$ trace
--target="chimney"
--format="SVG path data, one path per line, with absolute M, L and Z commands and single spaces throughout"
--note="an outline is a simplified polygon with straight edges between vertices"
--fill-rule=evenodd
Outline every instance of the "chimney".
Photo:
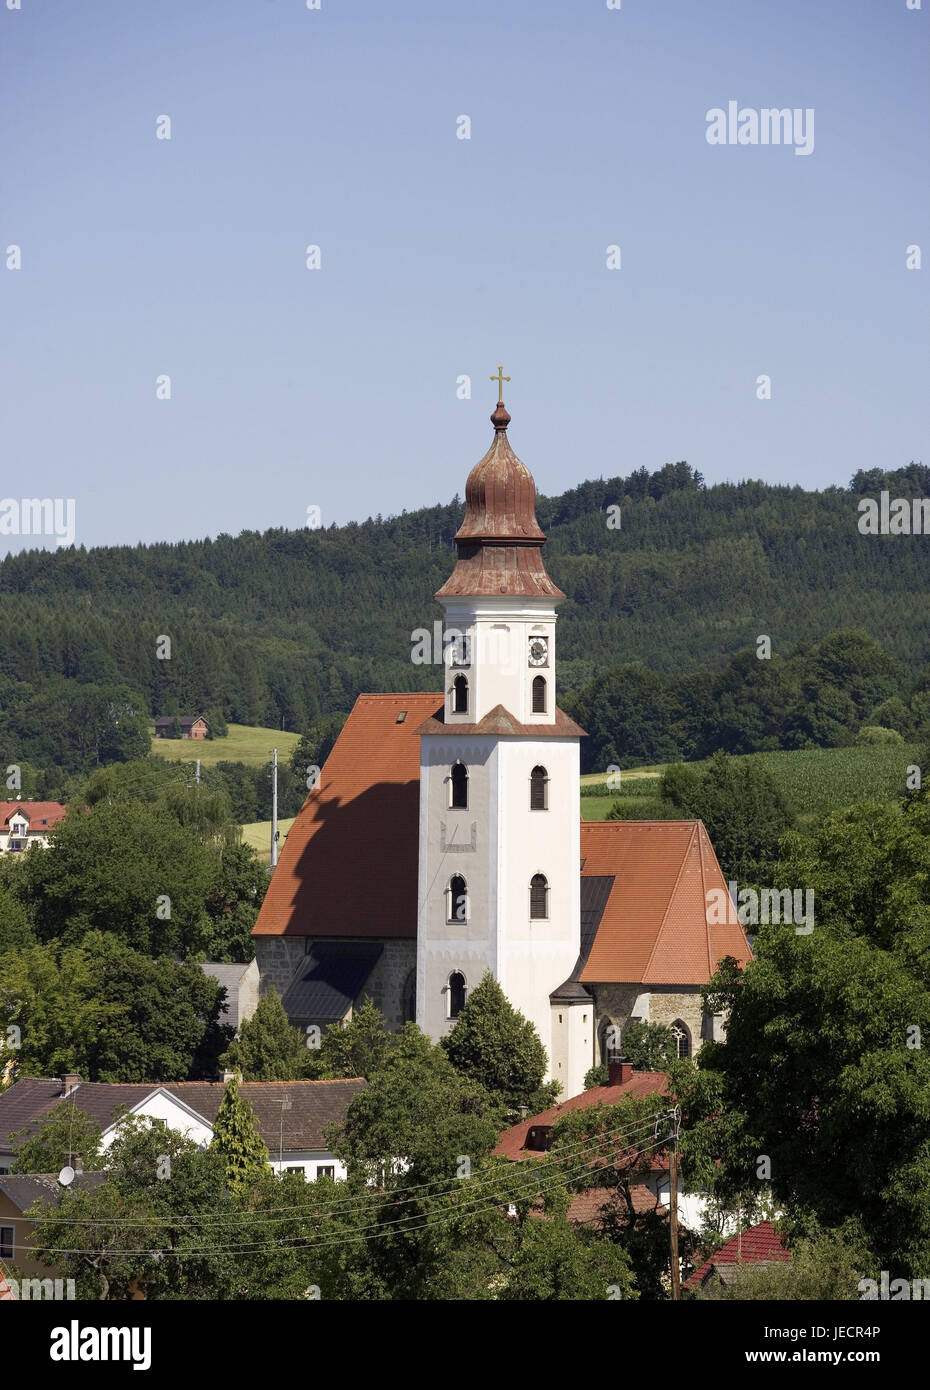
M 608 1086 L 617 1086 L 623 1084 L 631 1079 L 634 1069 L 630 1062 L 622 1058 L 608 1063 Z
M 61 1085 L 60 1098 L 65 1098 L 73 1092 L 81 1083 L 82 1078 L 79 1074 L 71 1073 L 65 1073 L 59 1078 Z

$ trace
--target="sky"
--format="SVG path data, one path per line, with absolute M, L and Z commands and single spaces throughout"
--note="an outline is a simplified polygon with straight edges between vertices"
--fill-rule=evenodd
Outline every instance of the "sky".
M 76 544 L 113 545 L 306 525 L 310 507 L 325 525 L 449 501 L 490 444 L 498 364 L 503 363 L 511 442 L 544 493 L 685 458 L 711 482 L 749 478 L 814 487 L 846 484 L 855 469 L 927 463 L 930 349 L 930 0 L 777 0 L 560 0 L 320 0 L 87 0 L 0 0 L 0 499 L 73 498 Z M 708 111 L 798 108 L 799 144 L 709 144 Z M 0 534 L 0 552 L 56 543 L 55 537 Z M 921 247 L 922 269 L 907 269 L 909 246 Z M 308 268 L 307 246 L 319 246 L 319 268 Z

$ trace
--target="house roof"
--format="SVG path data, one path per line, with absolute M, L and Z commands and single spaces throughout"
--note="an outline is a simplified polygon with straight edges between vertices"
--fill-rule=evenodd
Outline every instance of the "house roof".
M 324 1129 L 333 1122 L 341 1122 L 352 1099 L 368 1084 L 362 1078 L 327 1081 L 241 1082 L 238 1093 L 252 1104 L 259 1131 L 270 1151 L 276 1151 L 280 1143 L 281 1101 L 286 1092 L 291 1104 L 284 1112 L 284 1142 L 292 1150 L 325 1149 Z M 96 1122 L 103 1131 L 112 1124 L 120 1104 L 132 1109 L 160 1090 L 172 1096 L 212 1126 L 225 1090 L 223 1082 L 144 1083 L 132 1084 L 79 1082 L 67 1099 Z M 24 1078 L 0 1094 L 0 1151 L 13 1152 L 10 1134 L 27 1127 L 37 1129 L 60 1100 L 61 1080 Z
M 708 891 L 728 889 L 703 822 L 693 820 L 648 822 L 581 822 L 582 877 L 613 875 L 613 884 L 601 914 L 592 948 L 578 976 L 580 983 L 707 984 L 722 957 L 732 955 L 742 966 L 752 957 L 742 925 L 708 923 Z
M 703 1286 L 719 1267 L 733 1266 L 739 1264 L 760 1264 L 790 1262 L 792 1257 L 776 1232 L 771 1222 L 765 1221 L 731 1238 L 694 1272 L 686 1281 L 685 1286 L 689 1288 L 698 1288 Z
M 64 818 L 68 809 L 60 803 L 48 801 L 0 801 L 0 824 L 7 825 L 12 817 L 17 811 L 21 811 L 28 821 L 31 829 L 40 829 L 52 826 Z
M 496 1155 L 514 1160 L 540 1156 L 540 1151 L 526 1147 L 530 1129 L 553 1126 L 568 1111 L 581 1110 L 603 1105 L 614 1105 L 631 1096 L 664 1095 L 667 1090 L 667 1078 L 662 1072 L 635 1072 L 625 1083 L 591 1088 L 513 1126 L 502 1134 L 494 1151 Z M 657 1166 L 663 1167 L 668 1165 L 660 1160 Z
M 383 945 L 377 942 L 317 941 L 312 946 L 282 997 L 282 1004 L 290 1020 L 333 1022 L 342 1020 L 361 990 L 383 952 Z
M 252 963 L 202 962 L 201 969 L 226 990 L 226 998 L 220 1017 L 221 1022 L 225 1021 L 238 1028 L 240 1022 L 238 993 L 240 981 Z
M 201 715 L 191 716 L 177 716 L 178 722 L 181 728 L 190 728 L 195 724 L 201 721 L 207 724 L 206 719 Z M 176 716 L 158 716 L 154 722 L 156 727 L 164 727 L 173 726 Z
M 568 1221 L 580 1225 L 602 1226 L 609 1217 L 615 1215 L 624 1221 L 628 1218 L 628 1210 L 625 1201 L 616 1188 L 589 1188 L 576 1194 L 571 1201 L 567 1214 Z M 638 1214 L 653 1212 L 664 1218 L 668 1218 L 669 1208 L 644 1184 L 632 1184 L 630 1194 L 634 1210 Z
M 417 732 L 425 735 L 436 734 L 474 737 L 482 735 L 545 738 L 585 737 L 585 731 L 557 706 L 556 711 L 553 723 L 522 724 L 501 704 L 496 705 L 478 723 L 447 723 L 444 718 L 445 710 L 443 703 L 421 726 Z
M 351 1102 L 368 1084 L 363 1078 L 318 1081 L 310 1080 L 282 1082 L 241 1082 L 238 1087 L 239 1095 L 250 1102 L 255 1113 L 258 1129 L 272 1156 L 278 1152 L 281 1136 L 282 1102 L 286 1095 L 291 1105 L 284 1110 L 283 1142 L 286 1151 L 327 1149 L 324 1131 L 331 1123 L 342 1123 Z M 163 1088 L 183 1101 L 212 1125 L 225 1091 L 223 1082 L 184 1082 L 167 1085 Z
M 252 934 L 367 938 L 412 938 L 416 937 L 419 833 L 420 724 L 442 704 L 442 694 L 360 695 L 314 787 L 289 831 Z
M 56 1174 L 0 1174 L 0 1189 L 20 1211 L 24 1212 L 40 1199 L 53 1206 L 59 1206 L 63 1189 Z M 67 1190 L 89 1191 L 106 1181 L 106 1174 L 101 1171 L 77 1172 Z

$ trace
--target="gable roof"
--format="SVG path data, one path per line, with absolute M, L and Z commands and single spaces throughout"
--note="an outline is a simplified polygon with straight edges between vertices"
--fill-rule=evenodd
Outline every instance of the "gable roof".
M 240 1082 L 238 1088 L 239 1096 L 249 1101 L 255 1113 L 257 1127 L 272 1157 L 278 1152 L 281 1140 L 282 1101 L 286 1095 L 291 1104 L 284 1111 L 283 1142 L 285 1151 L 327 1149 L 324 1130 L 332 1123 L 342 1123 L 351 1102 L 368 1084 L 363 1078 L 311 1080 L 280 1082 Z M 188 1105 L 212 1125 L 225 1091 L 224 1082 L 184 1082 L 165 1085 L 164 1089 Z
M 741 1264 L 779 1263 L 790 1262 L 792 1257 L 776 1232 L 771 1222 L 765 1221 L 731 1238 L 694 1272 L 685 1282 L 687 1288 L 701 1288 L 716 1271 L 718 1266 L 726 1267 Z
M 332 1122 L 341 1122 L 352 1099 L 368 1084 L 362 1077 L 329 1081 L 240 1082 L 238 1093 L 252 1104 L 260 1134 L 272 1154 L 278 1150 L 281 1134 L 282 1099 L 286 1093 L 291 1105 L 284 1112 L 284 1142 L 291 1150 L 326 1149 L 324 1130 Z M 225 1090 L 224 1082 L 199 1082 L 125 1084 L 80 1082 L 66 1099 L 91 1118 L 105 1131 L 112 1123 L 121 1104 L 131 1110 L 158 1092 L 163 1092 L 212 1127 Z M 13 1152 L 9 1135 L 28 1126 L 38 1130 L 50 1110 L 61 1102 L 61 1084 L 59 1079 L 23 1078 L 0 1095 L 0 1151 Z
M 206 726 L 207 722 L 203 715 L 192 715 L 190 716 L 160 716 L 155 719 L 155 727 L 168 727 L 173 726 L 176 717 L 179 725 L 183 729 L 190 729 L 195 724 L 202 721 Z
M 367 938 L 415 938 L 417 924 L 420 746 L 418 726 L 436 711 L 443 695 L 418 693 L 359 696 L 320 776 L 289 831 L 252 934 Z
M 249 969 L 253 962 L 241 963 L 209 962 L 201 963 L 202 971 L 214 980 L 222 987 L 226 989 L 226 996 L 219 1020 L 221 1024 L 232 1025 L 238 1029 L 240 1023 L 239 1006 L 239 986 L 243 976 Z
M 752 956 L 742 925 L 708 923 L 707 892 L 728 889 L 703 822 L 693 820 L 649 822 L 581 822 L 582 877 L 613 875 L 613 883 L 599 921 L 592 948 L 577 978 L 583 983 L 706 984 L 723 956 L 732 955 L 743 966 Z
M 0 801 L 0 824 L 5 826 L 17 811 L 21 811 L 29 823 L 29 828 L 34 830 L 52 826 L 64 818 L 67 808 L 60 803 L 48 801 Z
M 605 1105 L 614 1105 L 629 1097 L 653 1095 L 661 1096 L 667 1093 L 667 1079 L 664 1073 L 642 1071 L 636 1072 L 624 1083 L 591 1088 L 513 1126 L 502 1134 L 493 1153 L 515 1161 L 540 1156 L 541 1150 L 526 1148 L 530 1129 L 554 1126 L 565 1112 Z M 659 1155 L 654 1166 L 667 1167 L 667 1161 Z

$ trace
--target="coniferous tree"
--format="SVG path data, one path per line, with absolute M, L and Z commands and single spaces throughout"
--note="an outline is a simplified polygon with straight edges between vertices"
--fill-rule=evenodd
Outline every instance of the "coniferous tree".
M 263 1176 L 269 1159 L 268 1150 L 258 1131 L 254 1112 L 250 1103 L 239 1095 L 237 1079 L 233 1077 L 227 1084 L 214 1124 L 214 1132 L 211 1147 L 222 1155 L 225 1163 L 227 1184 L 232 1193 L 242 1193 Z

